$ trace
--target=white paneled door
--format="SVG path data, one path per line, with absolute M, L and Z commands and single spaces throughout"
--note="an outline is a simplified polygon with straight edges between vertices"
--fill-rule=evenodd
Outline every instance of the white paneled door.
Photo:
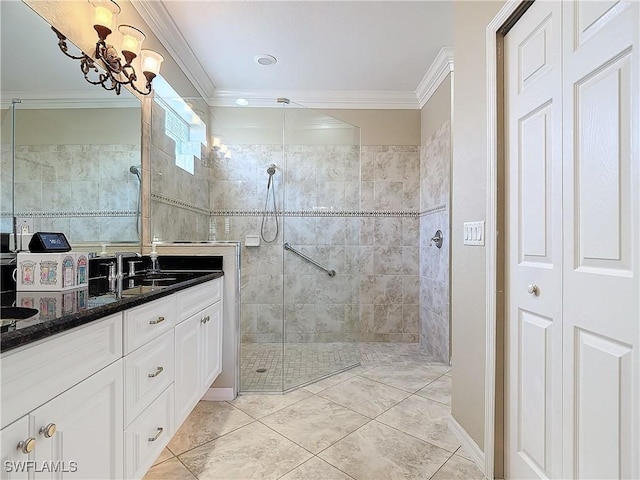
M 506 245 L 507 353 L 506 384 L 506 478 L 640 478 L 639 440 L 640 254 L 640 80 L 640 2 L 611 1 L 551 2 L 535 1 L 505 37 Z

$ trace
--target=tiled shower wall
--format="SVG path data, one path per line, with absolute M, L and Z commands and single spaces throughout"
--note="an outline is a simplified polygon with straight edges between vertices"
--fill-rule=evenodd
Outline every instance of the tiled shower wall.
M 418 245 L 419 151 L 416 146 L 363 146 L 359 156 L 357 147 L 297 145 L 287 147 L 286 173 L 279 169 L 274 177 L 278 210 L 285 204 L 285 216 L 279 216 L 278 237 L 270 244 L 262 241 L 260 247 L 242 247 L 242 341 L 257 342 L 282 342 L 283 316 L 286 323 L 286 342 L 337 341 L 418 341 L 419 329 Z M 246 235 L 260 235 L 268 176 L 265 169 L 272 163 L 283 166 L 281 145 L 231 145 L 232 158 L 218 161 L 212 171 L 212 240 L 244 240 Z M 334 278 L 282 248 L 283 238 L 300 251 L 337 272 Z M 267 216 L 264 236 L 270 241 L 275 235 L 274 216 Z M 270 198 L 266 209 L 273 209 Z
M 450 122 L 445 122 L 421 147 L 420 161 L 421 165 L 420 173 L 421 191 L 420 208 L 421 213 L 420 220 L 420 343 L 428 352 L 441 361 L 449 362 L 450 312 L 449 256 L 450 248 L 450 213 L 449 209 L 450 187 L 451 139 Z M 444 237 L 443 247 L 439 249 L 434 245 L 430 245 L 430 240 L 437 230 L 441 230 Z
M 129 172 L 130 165 L 140 165 L 140 145 L 119 144 L 105 145 L 83 144 L 42 145 L 16 146 L 15 210 L 18 216 L 33 217 L 35 231 L 60 231 L 65 233 L 72 242 L 95 241 L 138 241 L 136 228 L 139 189 L 138 178 Z M 11 172 L 11 146 L 2 144 L 2 172 Z M 5 207 L 11 206 L 11 192 L 9 188 L 2 188 L 3 214 L 7 214 Z
M 361 207 L 363 211 L 370 211 L 384 215 L 363 217 L 360 226 L 361 283 L 360 288 L 360 320 L 362 341 L 418 342 L 419 333 L 419 220 L 417 216 L 419 201 L 419 148 L 415 146 L 362 146 L 362 198 Z

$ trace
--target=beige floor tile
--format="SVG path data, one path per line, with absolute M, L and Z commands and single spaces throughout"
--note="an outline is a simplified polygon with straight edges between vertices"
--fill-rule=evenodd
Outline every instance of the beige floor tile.
M 331 376 L 317 382 L 311 384 L 304 387 L 304 389 L 314 394 L 333 386 L 343 382 L 349 379 L 354 377 L 355 374 L 351 370 L 347 370 L 347 371 Z
M 429 479 L 451 455 L 447 452 L 437 447 L 375 421 L 372 421 L 319 454 L 319 457 L 358 480 L 373 479 L 377 480 L 386 479 Z
M 457 455 L 453 455 L 431 479 L 432 480 L 482 480 L 485 478 L 483 474 L 473 462 Z
M 288 393 L 282 394 L 251 394 L 241 395 L 229 403 L 251 416 L 257 419 L 264 417 L 306 398 L 312 394 L 304 389 L 299 389 Z
M 377 418 L 380 422 L 438 446 L 452 453 L 456 451 L 460 445 L 459 441 L 450 431 L 448 427 L 448 421 L 450 414 L 450 407 L 416 395 L 412 395 Z
M 445 375 L 435 380 L 420 390 L 415 393 L 418 395 L 448 405 L 451 403 L 451 377 Z
M 179 458 L 200 480 L 269 479 L 276 479 L 295 468 L 311 457 L 310 453 L 262 424 L 257 421 L 183 454 Z
M 397 365 L 381 366 L 366 372 L 361 373 L 360 375 L 390 386 L 412 393 L 416 392 L 442 375 L 446 367 L 442 366 L 436 366 L 413 364 L 400 367 Z
M 165 447 L 161 453 L 154 462 L 153 465 L 155 465 L 165 461 L 173 457 L 174 456 L 172 452 L 169 449 Z
M 281 480 L 351 480 L 352 478 L 326 462 L 316 457 L 314 457 L 309 460 L 284 476 L 279 479 Z
M 170 441 L 168 447 L 173 453 L 177 455 L 245 425 L 255 421 L 253 418 L 225 402 L 200 401 Z
M 472 455 L 469 452 L 464 446 L 462 446 L 457 450 L 456 450 L 455 454 L 464 458 L 468 460 L 473 461 Z
M 196 477 L 175 457 L 152 467 L 143 478 L 143 480 L 196 480 Z
M 329 400 L 313 396 L 266 417 L 261 420 L 264 424 L 315 454 L 325 449 L 340 439 L 368 422 L 368 418 Z
M 319 393 L 319 396 L 323 397 L 342 405 L 370 418 L 374 418 L 402 400 L 410 394 L 403 391 L 387 386 L 364 377 L 357 376 L 333 387 L 327 389 Z

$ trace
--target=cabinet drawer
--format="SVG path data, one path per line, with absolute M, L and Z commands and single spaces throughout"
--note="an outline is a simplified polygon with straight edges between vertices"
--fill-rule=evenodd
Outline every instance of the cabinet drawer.
M 200 285 L 195 286 L 177 293 L 177 306 L 179 314 L 178 322 L 183 321 L 212 304 L 220 300 L 222 295 L 222 277 Z
M 125 479 L 141 479 L 173 435 L 175 430 L 173 416 L 174 400 L 173 383 L 125 430 Z
M 122 313 L 113 315 L 51 338 L 36 345 L 3 355 L 1 365 L 1 392 L 0 396 L 2 427 L 26 414 L 108 365 L 122 357 Z
M 172 329 L 176 322 L 176 299 L 175 295 L 171 295 L 152 302 L 135 307 L 124 312 L 124 353 L 128 354 L 151 340 Z
M 174 378 L 174 331 L 171 329 L 155 339 L 125 357 L 125 388 L 127 393 L 125 399 L 125 425 L 129 425 L 151 402 L 155 398 L 173 382 Z

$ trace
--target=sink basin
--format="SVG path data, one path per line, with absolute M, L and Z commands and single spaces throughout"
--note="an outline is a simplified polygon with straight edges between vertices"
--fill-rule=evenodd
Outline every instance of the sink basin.
M 38 318 L 39 310 L 33 308 L 21 307 L 1 307 L 0 312 L 0 332 L 2 333 L 15 330 L 17 322 Z

